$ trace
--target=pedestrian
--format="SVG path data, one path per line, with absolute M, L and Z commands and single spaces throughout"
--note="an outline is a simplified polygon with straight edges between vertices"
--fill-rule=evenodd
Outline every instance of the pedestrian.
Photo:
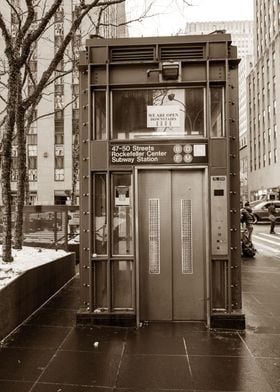
M 271 203 L 268 207 L 269 218 L 270 222 L 270 234 L 276 234 L 274 228 L 275 230 L 276 218 L 276 211 L 275 204 L 273 203 Z
M 241 222 L 246 224 L 245 225 L 248 233 L 248 238 L 250 242 L 252 241 L 252 237 L 253 227 L 254 218 L 251 207 L 250 208 L 250 204 L 248 201 L 244 203 L 244 208 L 242 208 L 241 213 Z

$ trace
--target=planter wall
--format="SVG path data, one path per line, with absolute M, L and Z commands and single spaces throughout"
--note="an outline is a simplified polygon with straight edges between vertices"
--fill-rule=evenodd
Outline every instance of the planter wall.
M 72 253 L 46 264 L 36 267 L 25 272 L 0 291 L 0 340 L 6 336 L 45 302 L 69 280 L 75 275 L 75 254 Z

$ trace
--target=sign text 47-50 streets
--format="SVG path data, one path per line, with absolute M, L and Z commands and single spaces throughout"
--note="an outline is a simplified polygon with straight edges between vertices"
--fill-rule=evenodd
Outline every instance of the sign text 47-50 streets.
M 160 163 L 161 160 L 167 157 L 167 151 L 164 151 L 164 148 L 159 148 L 162 146 L 154 145 L 140 145 L 120 144 L 116 144 L 111 146 L 111 160 L 112 164 L 127 164 L 134 165 L 132 164 L 155 163 Z

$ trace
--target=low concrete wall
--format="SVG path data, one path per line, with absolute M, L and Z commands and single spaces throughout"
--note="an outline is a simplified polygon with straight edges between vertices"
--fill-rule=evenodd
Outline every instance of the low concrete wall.
M 34 268 L 25 272 L 1 290 L 0 291 L 0 340 L 6 336 L 45 302 L 69 280 L 75 275 L 75 253 L 70 254 L 46 264 Z

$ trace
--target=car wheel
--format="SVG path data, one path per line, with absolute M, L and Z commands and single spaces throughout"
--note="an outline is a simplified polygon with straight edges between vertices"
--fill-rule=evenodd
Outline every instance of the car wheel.
M 253 223 L 256 224 L 257 224 L 259 220 L 258 216 L 254 214 L 253 217 L 254 218 Z

